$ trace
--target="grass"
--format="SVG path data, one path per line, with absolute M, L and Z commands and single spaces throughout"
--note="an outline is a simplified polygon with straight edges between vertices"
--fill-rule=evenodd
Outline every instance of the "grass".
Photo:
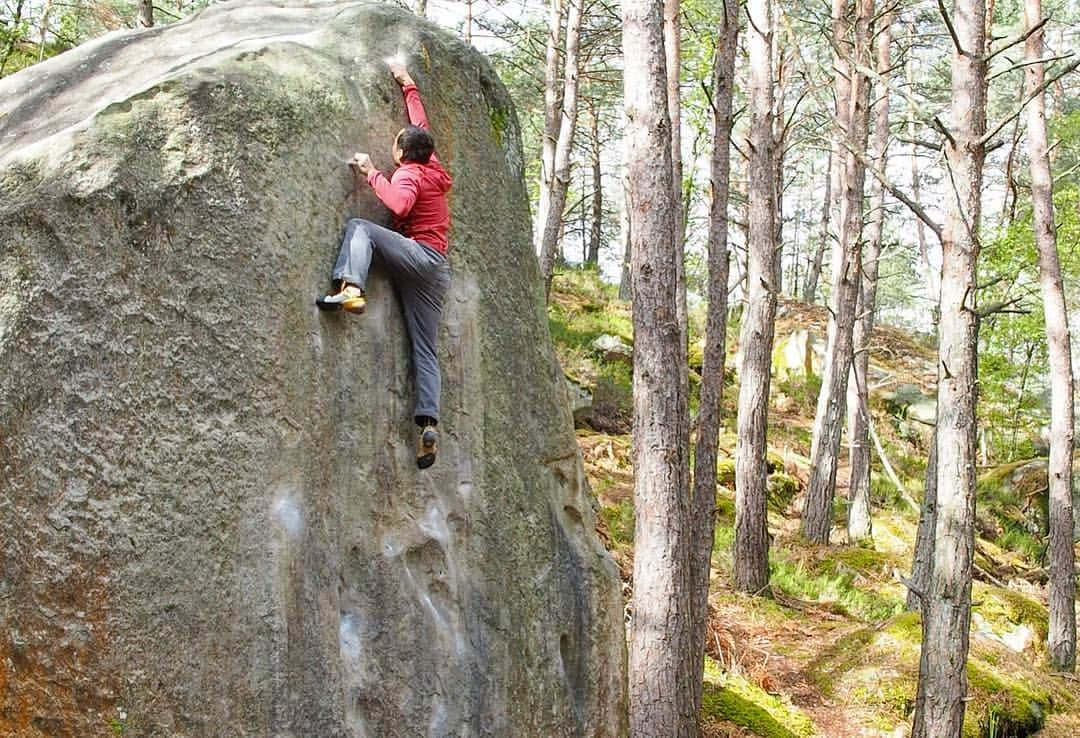
M 777 549 L 770 553 L 770 584 L 786 595 L 825 606 L 832 611 L 862 622 L 879 622 L 900 613 L 905 603 L 898 587 L 883 586 L 878 575 L 868 575 L 852 564 L 830 555 L 823 559 L 809 562 L 789 549 Z M 876 568 L 879 560 L 872 552 L 863 549 L 838 549 L 852 560 L 874 560 L 870 568 Z

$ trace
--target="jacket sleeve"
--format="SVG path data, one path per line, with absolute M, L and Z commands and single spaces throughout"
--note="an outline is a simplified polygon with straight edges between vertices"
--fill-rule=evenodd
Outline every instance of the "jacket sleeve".
M 402 89 L 404 96 L 410 124 L 427 130 L 431 130 L 429 124 L 420 96 L 418 89 L 414 83 L 403 87 Z M 439 160 L 437 154 L 433 153 L 430 160 L 439 165 Z
M 411 124 L 425 129 L 429 129 L 429 123 L 417 88 L 414 83 L 403 87 L 402 89 L 405 99 L 409 119 Z
M 377 196 L 396 217 L 403 218 L 410 213 L 415 203 L 419 189 L 420 181 L 419 176 L 405 167 L 398 168 L 389 180 L 379 170 L 372 170 L 368 175 L 367 180 Z

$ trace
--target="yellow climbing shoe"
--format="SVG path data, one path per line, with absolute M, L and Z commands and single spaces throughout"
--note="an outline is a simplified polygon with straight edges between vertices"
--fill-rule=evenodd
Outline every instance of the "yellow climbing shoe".
M 366 309 L 366 298 L 363 290 L 355 285 L 344 284 L 340 291 L 334 294 L 316 299 L 316 305 L 322 310 L 334 310 L 343 309 L 348 312 L 361 315 Z

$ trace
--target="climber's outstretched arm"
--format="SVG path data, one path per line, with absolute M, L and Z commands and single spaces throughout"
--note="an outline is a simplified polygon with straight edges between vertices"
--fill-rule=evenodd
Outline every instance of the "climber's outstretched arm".
M 396 62 L 388 62 L 388 66 L 392 75 L 401 87 L 404 95 L 410 123 L 415 126 L 429 130 L 429 123 L 417 88 L 403 63 Z

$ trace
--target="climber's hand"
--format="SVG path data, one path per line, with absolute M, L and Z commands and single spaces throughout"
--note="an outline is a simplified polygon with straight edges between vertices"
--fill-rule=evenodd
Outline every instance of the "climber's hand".
M 415 84 L 413 80 L 409 74 L 404 63 L 396 60 L 387 60 L 389 70 L 394 78 L 402 87 Z
M 369 155 L 365 153 L 355 153 L 353 159 L 348 163 L 355 173 L 365 176 L 375 168 L 373 163 Z

